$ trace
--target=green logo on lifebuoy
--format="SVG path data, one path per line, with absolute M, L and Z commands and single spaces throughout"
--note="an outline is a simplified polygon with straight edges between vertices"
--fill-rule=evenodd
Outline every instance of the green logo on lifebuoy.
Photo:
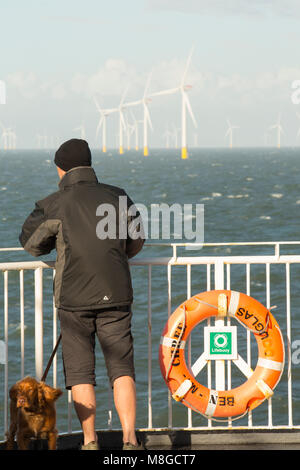
M 221 332 L 210 332 L 210 354 L 232 354 L 232 333 L 230 332 L 225 332 L 219 331 Z

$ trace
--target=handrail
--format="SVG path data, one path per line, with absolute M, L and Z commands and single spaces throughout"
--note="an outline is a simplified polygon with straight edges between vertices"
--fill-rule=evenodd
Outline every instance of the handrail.
M 191 242 L 146 242 L 144 246 L 150 246 L 159 247 L 163 246 L 168 247 L 166 246 L 173 247 L 173 246 L 180 247 L 189 247 L 195 246 L 204 247 L 227 246 L 265 246 L 288 245 L 300 245 L 300 240 L 295 240 L 291 241 L 261 241 L 255 242 L 257 241 L 243 242 L 205 242 L 201 243 Z M 21 247 L 0 247 L 0 252 L 11 251 L 26 251 Z
M 179 265 L 201 265 L 214 264 L 218 258 L 220 260 L 225 264 L 255 264 L 278 263 L 286 264 L 287 263 L 300 263 L 300 255 L 282 255 L 278 256 L 274 255 L 224 256 L 211 255 L 213 256 L 194 256 L 190 257 L 186 256 L 176 257 L 161 257 L 157 256 L 149 257 L 139 257 L 129 260 L 129 264 L 134 266 L 157 265 L 170 265 L 174 266 Z M 41 268 L 55 268 L 55 261 L 51 261 L 47 262 L 43 261 L 23 261 L 21 262 L 8 262 L 0 263 L 0 271 L 4 271 L 9 270 L 14 271 L 27 270 Z

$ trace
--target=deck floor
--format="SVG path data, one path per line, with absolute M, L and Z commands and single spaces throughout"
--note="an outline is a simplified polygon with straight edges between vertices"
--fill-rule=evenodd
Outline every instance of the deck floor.
M 203 431 L 174 430 L 166 429 L 168 430 L 138 431 L 137 433 L 139 438 L 144 444 L 147 451 L 165 451 L 180 452 L 189 450 L 202 451 L 247 451 L 252 450 L 257 451 L 296 450 L 300 450 L 300 430 L 270 430 L 259 431 L 255 430 Z M 119 452 L 122 448 L 122 435 L 121 431 L 98 431 L 98 440 L 100 445 L 100 449 L 105 453 L 110 452 Z M 60 435 L 57 442 L 57 451 L 74 451 L 79 450 L 82 440 L 82 433 L 77 433 Z M 47 441 L 33 440 L 30 446 L 30 450 L 47 450 Z M 4 443 L 0 443 L 0 450 L 5 450 Z

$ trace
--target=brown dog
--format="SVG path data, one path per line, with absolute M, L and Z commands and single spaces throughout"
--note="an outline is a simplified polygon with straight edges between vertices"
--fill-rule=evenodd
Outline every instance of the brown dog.
M 62 395 L 61 389 L 55 389 L 47 385 L 43 382 L 39 382 L 31 377 L 26 377 L 12 386 L 9 392 L 10 400 L 10 427 L 7 436 L 6 449 L 11 451 L 14 447 L 14 438 L 17 434 L 17 445 L 20 450 L 27 450 L 29 446 L 30 437 L 42 438 L 48 440 L 48 450 L 55 450 L 57 437 L 55 401 Z

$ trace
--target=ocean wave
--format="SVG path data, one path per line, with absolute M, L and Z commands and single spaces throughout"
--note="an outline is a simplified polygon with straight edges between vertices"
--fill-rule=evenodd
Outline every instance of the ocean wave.
M 271 216 L 265 216 L 263 215 L 259 217 L 259 219 L 264 220 L 270 220 L 271 218 Z
M 243 198 L 245 197 L 246 198 L 250 196 L 247 194 L 238 194 L 236 195 L 229 195 L 226 197 L 231 199 L 234 198 Z
M 271 197 L 275 198 L 279 198 L 278 199 L 283 197 L 283 194 L 281 193 L 271 193 Z
M 9 323 L 8 325 L 9 333 L 13 333 L 21 330 L 22 326 L 21 323 Z M 27 327 L 26 324 L 25 326 L 24 324 L 24 331 Z

